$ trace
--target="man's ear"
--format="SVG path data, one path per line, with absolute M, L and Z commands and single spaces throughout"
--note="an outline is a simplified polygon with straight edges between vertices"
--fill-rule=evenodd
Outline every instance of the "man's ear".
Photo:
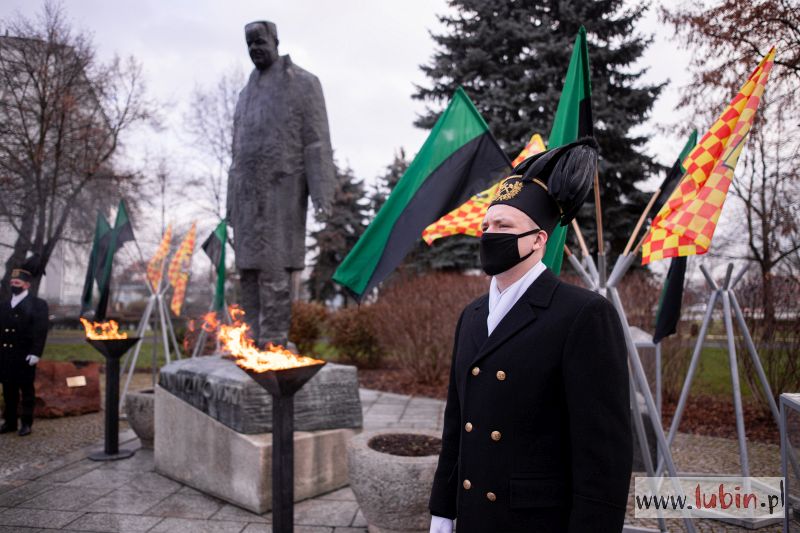
M 537 242 L 540 241 L 542 243 L 539 249 L 545 249 L 547 242 L 549 238 L 549 234 L 544 230 L 540 230 L 542 231 L 538 232 L 537 237 L 542 236 L 541 240 L 537 238 Z

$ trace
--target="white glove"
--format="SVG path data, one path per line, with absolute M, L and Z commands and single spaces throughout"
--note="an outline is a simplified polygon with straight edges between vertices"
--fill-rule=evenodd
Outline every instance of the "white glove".
M 40 361 L 40 357 L 31 354 L 26 357 L 26 360 L 30 366 L 35 366 Z
M 433 515 L 432 514 L 431 524 L 429 533 L 452 533 L 453 529 L 453 520 Z

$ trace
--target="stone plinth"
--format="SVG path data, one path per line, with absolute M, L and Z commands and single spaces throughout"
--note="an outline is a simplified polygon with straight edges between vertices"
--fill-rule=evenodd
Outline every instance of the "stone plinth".
M 155 467 L 158 472 L 182 483 L 256 513 L 263 513 L 271 509 L 271 468 L 272 434 L 243 434 L 235 431 L 158 386 L 155 399 Z M 330 429 L 310 432 L 296 431 L 294 437 L 294 468 L 295 480 L 294 495 L 297 502 L 348 485 L 346 453 L 347 441 L 359 431 L 355 429 Z
M 272 424 L 271 396 L 232 361 L 216 356 L 209 356 L 176 361 L 162 368 L 158 382 L 161 387 L 228 427 L 240 433 L 249 434 L 270 433 Z M 299 431 L 311 431 L 344 428 L 361 428 L 363 424 L 363 414 L 358 389 L 357 369 L 353 366 L 327 363 L 295 396 L 295 429 Z
M 96 362 L 87 363 L 57 362 L 45 360 L 39 362 L 36 369 L 35 390 L 36 397 L 35 410 L 35 417 L 49 418 L 87 414 L 100 411 L 101 407 L 100 386 L 100 364 Z M 85 385 L 72 387 L 68 386 L 67 378 L 84 377 Z

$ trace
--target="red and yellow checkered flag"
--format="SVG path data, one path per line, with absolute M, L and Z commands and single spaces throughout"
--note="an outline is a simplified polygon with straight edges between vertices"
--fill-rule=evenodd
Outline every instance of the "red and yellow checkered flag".
M 159 246 L 156 252 L 147 265 L 147 277 L 154 291 L 158 291 L 163 274 L 164 264 L 169 253 L 172 233 L 171 224 L 166 229 Z
M 683 165 L 687 172 L 655 218 L 642 247 L 642 265 L 667 258 L 703 254 L 708 251 L 729 187 L 732 181 L 736 164 L 750 129 L 774 61 L 775 49 L 772 48 L 722 114 L 684 161 Z
M 175 315 L 179 316 L 181 312 L 182 306 L 185 296 L 186 287 L 188 283 L 191 261 L 195 245 L 196 233 L 196 223 L 193 222 L 192 226 L 184 238 L 172 259 L 169 266 L 168 277 L 169 281 L 173 288 L 173 295 L 171 300 L 170 307 Z
M 422 236 L 427 244 L 431 245 L 433 241 L 443 237 L 459 234 L 463 234 L 478 237 L 482 234 L 481 225 L 487 210 L 495 196 L 501 182 L 473 196 L 466 202 L 431 224 L 423 231 Z M 527 158 L 545 150 L 544 142 L 539 134 L 534 134 L 526 146 L 512 163 L 512 169 Z

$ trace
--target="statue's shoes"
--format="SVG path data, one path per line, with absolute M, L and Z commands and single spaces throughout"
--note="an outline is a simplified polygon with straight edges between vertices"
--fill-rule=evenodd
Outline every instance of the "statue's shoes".
M 18 435 L 21 436 L 26 436 L 31 434 L 31 426 L 27 425 L 22 425 L 19 430 Z
M 0 434 L 9 433 L 17 431 L 17 429 L 16 425 L 12 425 L 8 423 L 4 423 L 0 428 Z

